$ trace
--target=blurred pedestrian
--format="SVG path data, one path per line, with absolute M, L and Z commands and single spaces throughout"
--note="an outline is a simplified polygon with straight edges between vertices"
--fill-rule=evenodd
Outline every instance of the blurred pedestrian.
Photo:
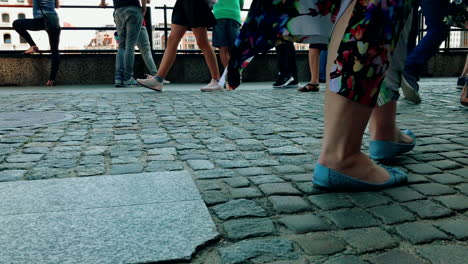
M 28 0 L 28 4 L 33 6 L 33 19 L 18 19 L 13 22 L 13 28 L 18 32 L 21 37 L 23 37 L 30 46 L 30 48 L 23 53 L 28 54 L 38 53 L 39 49 L 29 33 L 28 30 L 35 31 L 45 30 L 48 36 L 51 53 L 51 65 L 49 78 L 45 85 L 48 86 L 56 86 L 56 79 L 60 61 L 59 48 L 58 50 L 59 45 L 61 29 L 58 16 L 55 9 L 60 7 L 60 0 Z
M 162 91 L 164 79 L 171 68 L 175 60 L 179 43 L 187 30 L 191 30 L 195 36 L 197 44 L 202 51 L 211 75 L 211 79 L 210 83 L 201 89 L 220 90 L 223 88 L 219 85 L 220 75 L 216 57 L 213 49 L 209 42 L 207 32 L 208 28 L 216 25 L 216 20 L 211 10 L 210 5 L 211 1 L 203 0 L 177 0 L 173 10 L 172 17 L 171 32 L 167 41 L 167 46 L 162 59 L 158 72 L 154 78 L 146 79 L 138 79 L 137 82 L 146 87 L 155 91 Z
M 277 54 L 277 63 L 278 67 L 277 80 L 273 83 L 272 88 L 298 88 L 298 79 L 296 57 L 296 53 L 294 43 L 291 41 L 285 41 L 275 47 Z
M 142 25 L 143 18 L 146 11 L 147 0 L 113 0 L 114 9 L 114 17 L 119 39 L 119 47 L 117 51 L 115 66 L 115 75 L 114 82 L 116 87 L 122 87 L 134 85 L 138 85 L 136 81 L 133 77 L 133 71 L 135 50 L 135 46 L 139 36 Z M 100 7 L 106 7 L 107 5 L 106 0 L 101 0 Z

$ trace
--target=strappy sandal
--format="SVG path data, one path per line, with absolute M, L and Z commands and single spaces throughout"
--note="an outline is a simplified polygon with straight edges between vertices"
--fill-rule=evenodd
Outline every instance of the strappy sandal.
M 319 89 L 319 85 L 317 82 L 316 84 L 312 83 L 309 83 L 304 86 L 297 89 L 300 92 L 317 92 L 321 89 Z

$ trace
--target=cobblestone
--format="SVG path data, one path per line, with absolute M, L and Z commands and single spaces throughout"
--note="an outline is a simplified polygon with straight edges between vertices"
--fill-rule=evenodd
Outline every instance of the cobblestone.
M 199 93 L 199 89 L 185 90 L 175 84 L 156 97 L 148 90 L 137 88 L 130 90 L 99 88 L 99 92 L 74 86 L 71 94 L 68 87 L 55 87 L 53 93 L 43 93 L 40 88 L 25 92 L 0 90 L 1 112 L 23 111 L 25 105 L 35 109 L 51 109 L 74 114 L 75 119 L 34 128 L 0 129 L 0 181 L 33 180 L 73 177 L 99 177 L 103 175 L 140 172 L 186 170 L 191 174 L 221 234 L 220 239 L 199 249 L 190 262 L 194 264 L 219 263 L 323 264 L 364 263 L 382 264 L 399 263 L 466 263 L 468 242 L 466 231 L 468 211 L 468 126 L 465 109 L 458 105 L 459 91 L 453 89 L 454 79 L 424 79 L 420 81 L 423 103 L 416 106 L 404 100 L 399 101 L 398 121 L 401 127 L 413 129 L 418 139 L 415 150 L 397 158 L 391 163 L 409 172 L 409 182 L 406 186 L 368 193 L 329 193 L 313 186 L 311 178 L 321 147 L 324 93 L 300 94 L 293 90 L 243 89 L 230 93 Z M 252 228 L 239 227 L 240 233 L 226 231 L 224 227 L 247 220 L 258 224 Z M 251 232 L 262 227 L 263 220 L 270 228 L 268 232 Z M 324 248 L 334 238 L 341 241 Z M 367 151 L 368 134 L 364 139 L 364 151 Z M 407 224 L 409 231 L 402 231 Z
M 228 221 L 223 224 L 223 228 L 227 234 L 227 237 L 231 239 L 237 240 L 251 237 L 264 236 L 274 234 L 276 231 L 273 223 L 270 219 L 266 218 L 261 218 L 259 219 L 250 219 L 232 220 Z
M 398 234 L 413 244 L 429 243 L 435 240 L 442 239 L 448 239 L 449 237 L 445 234 L 437 229 L 432 225 L 428 223 L 418 222 L 411 223 L 406 223 L 395 227 L 398 233 Z

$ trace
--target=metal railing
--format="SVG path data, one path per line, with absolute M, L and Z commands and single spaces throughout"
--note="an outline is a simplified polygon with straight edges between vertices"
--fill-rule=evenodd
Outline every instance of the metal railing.
M 163 27 L 156 27 L 152 25 L 151 14 L 151 10 L 149 7 L 145 16 L 148 33 L 150 36 L 151 48 L 153 49 L 153 53 L 163 53 L 165 49 L 154 49 L 152 41 L 153 41 L 153 31 L 160 31 L 164 32 L 164 40 L 167 40 L 170 32 L 170 24 L 168 20 L 168 12 L 174 8 L 166 5 L 161 6 L 156 6 L 152 8 L 155 10 L 163 10 Z M 91 49 L 93 50 L 85 49 L 61 49 L 60 53 L 115 53 L 116 49 Z M 417 43 L 421 40 L 427 30 L 424 27 L 424 19 L 420 10 L 418 13 L 418 30 Z M 98 31 L 107 30 L 115 30 L 115 27 L 73 27 L 69 26 L 67 27 L 63 27 L 62 30 L 94 30 Z M 444 43 L 444 47 L 440 48 L 440 51 L 448 52 L 453 51 L 468 51 L 468 46 L 457 48 L 450 48 L 450 33 L 446 40 Z M 66 9 L 103 9 L 103 7 L 96 6 L 76 5 L 66 5 L 59 7 Z M 24 5 L 6 5 L 2 4 L 0 8 L 31 8 L 30 6 Z M 178 53 L 201 53 L 201 50 L 178 50 Z M 11 50 L 0 50 L 0 53 L 20 53 L 23 51 Z M 451 28 L 451 32 L 467 32 L 467 29 Z M 0 27 L 0 30 L 13 30 L 13 26 L 5 27 Z M 243 12 L 247 12 L 249 9 L 242 9 Z M 307 52 L 298 50 L 297 53 Z M 108 6 L 107 9 L 113 8 L 112 6 Z M 165 45 L 167 45 L 167 41 L 165 41 Z M 275 52 L 274 50 L 269 52 Z

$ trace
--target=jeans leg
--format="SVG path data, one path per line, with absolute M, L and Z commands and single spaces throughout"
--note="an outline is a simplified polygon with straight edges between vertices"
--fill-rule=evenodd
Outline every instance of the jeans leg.
M 18 33 L 21 36 L 25 39 L 30 46 L 37 46 L 30 35 L 27 30 L 37 31 L 45 29 L 43 17 L 38 19 L 19 19 L 14 21 L 12 26 Z
M 51 50 L 51 65 L 50 76 L 49 80 L 55 80 L 59 66 L 60 60 L 59 51 L 59 47 L 60 35 L 61 31 L 59 30 L 60 31 L 48 32 L 49 42 Z
M 423 67 L 427 62 L 438 50 L 440 45 L 446 38 L 449 32 L 449 28 L 443 21 L 443 19 L 447 13 L 449 4 L 449 0 L 421 0 L 421 6 L 427 27 L 427 32 L 424 37 L 408 56 L 404 71 L 417 78 L 421 75 Z
M 140 8 L 130 7 L 125 10 L 126 21 L 125 26 L 126 35 L 125 44 L 124 67 L 124 81 L 129 80 L 132 78 L 134 62 L 135 50 L 135 46 L 137 42 L 139 35 L 142 23 L 142 18 L 143 20 L 142 13 Z
M 156 75 L 157 71 L 157 68 L 154 62 L 151 50 L 148 32 L 147 31 L 145 27 L 141 27 L 137 43 L 137 47 L 138 47 L 145 64 L 151 75 Z
M 320 54 L 319 79 L 322 80 L 326 80 L 326 68 L 328 52 L 327 50 L 321 50 Z

